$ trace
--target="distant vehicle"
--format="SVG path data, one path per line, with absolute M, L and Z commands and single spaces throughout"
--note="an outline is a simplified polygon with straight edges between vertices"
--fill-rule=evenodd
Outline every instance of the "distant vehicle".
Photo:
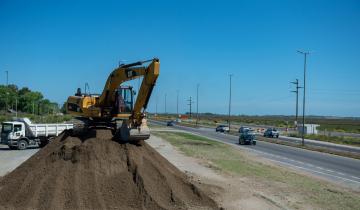
M 247 131 L 241 133 L 239 137 L 239 144 L 241 145 L 245 144 L 256 145 L 256 140 L 255 135 L 251 130 L 247 130 Z
M 229 128 L 227 125 L 220 125 L 216 127 L 216 132 L 229 132 L 230 129 Z
M 173 121 L 168 121 L 167 124 L 167 126 L 174 126 L 175 124 L 175 122 Z
M 251 128 L 242 126 L 242 127 L 239 128 L 239 133 L 244 133 L 248 131 L 253 130 Z
M 73 124 L 62 124 L 64 123 L 56 124 L 34 124 L 27 118 L 20 118 L 13 121 L 2 122 L 1 139 L 1 144 L 8 145 L 10 149 L 17 149 L 21 150 L 25 149 L 29 146 L 38 146 L 42 147 L 46 145 L 52 138 L 57 136 L 65 130 L 73 129 Z
M 275 138 L 279 138 L 279 132 L 274 128 L 269 128 L 264 132 L 263 136 L 266 137 Z

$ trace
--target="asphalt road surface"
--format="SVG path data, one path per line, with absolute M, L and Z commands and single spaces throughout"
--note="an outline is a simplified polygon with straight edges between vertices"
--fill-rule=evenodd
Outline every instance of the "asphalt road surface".
M 22 163 L 29 158 L 39 150 L 38 148 L 22 150 L 10 150 L 7 145 L 0 145 L 0 176 L 4 176 L 5 175 L 13 170 Z
M 347 145 L 342 145 L 328 142 L 312 140 L 308 139 L 304 139 L 305 144 L 319 147 L 324 147 L 330 150 L 335 151 L 343 152 L 360 153 L 360 147 L 353 146 Z M 284 136 L 279 136 L 279 140 L 291 142 L 301 144 L 301 138 L 297 138 Z
M 356 190 L 360 190 L 360 160 L 349 158 L 323 153 L 276 144 L 260 141 L 258 141 L 256 146 L 250 145 L 239 145 L 237 136 L 220 133 L 216 133 L 215 129 L 203 128 L 194 128 L 176 125 L 171 127 L 173 128 L 189 132 L 215 140 L 230 144 L 240 149 L 245 149 L 257 154 L 280 165 L 292 168 L 300 171 L 307 172 L 314 175 Z M 150 120 L 150 123 L 162 125 L 166 125 L 166 123 L 157 121 Z

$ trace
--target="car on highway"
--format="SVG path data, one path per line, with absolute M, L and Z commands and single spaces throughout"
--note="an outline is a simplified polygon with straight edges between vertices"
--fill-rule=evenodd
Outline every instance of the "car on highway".
M 274 128 L 268 128 L 264 133 L 263 135 L 264 137 L 275 138 L 279 138 L 279 132 Z
M 217 131 L 215 132 L 229 132 L 230 128 L 229 130 L 229 126 L 225 125 L 221 125 L 217 126 L 215 130 Z
M 242 145 L 247 144 L 252 145 L 256 145 L 256 141 L 255 134 L 254 132 L 250 130 L 247 130 L 245 131 L 241 133 L 240 132 L 239 140 L 239 144 Z
M 174 126 L 175 124 L 175 122 L 173 121 L 168 121 L 167 124 L 167 126 Z
M 240 127 L 238 132 L 241 133 L 247 132 L 247 131 L 251 130 L 251 128 L 243 126 Z

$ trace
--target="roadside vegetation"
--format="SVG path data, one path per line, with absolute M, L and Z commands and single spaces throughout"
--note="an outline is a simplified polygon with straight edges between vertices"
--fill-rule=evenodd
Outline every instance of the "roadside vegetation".
M 222 173 L 229 174 L 254 180 L 271 188 L 279 190 L 278 194 L 283 192 L 285 197 L 287 193 L 294 194 L 298 198 L 315 209 L 357 209 L 360 205 L 360 194 L 357 192 L 353 192 L 319 180 L 303 175 L 272 165 L 263 163 L 245 155 L 242 151 L 236 149 L 229 145 L 222 143 L 210 140 L 206 138 L 186 133 L 178 132 L 162 132 L 153 132 L 154 135 L 158 136 L 172 144 L 186 155 L 202 160 L 205 165 Z M 301 206 L 297 200 L 289 204 L 291 208 L 299 209 Z

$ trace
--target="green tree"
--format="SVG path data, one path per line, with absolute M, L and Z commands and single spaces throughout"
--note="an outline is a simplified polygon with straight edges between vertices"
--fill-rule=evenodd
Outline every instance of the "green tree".
M 43 95 L 39 92 L 26 92 L 26 93 L 20 96 L 19 99 L 19 110 L 23 111 L 21 112 L 34 113 L 34 114 L 37 112 L 39 103 L 40 103 L 43 98 Z

